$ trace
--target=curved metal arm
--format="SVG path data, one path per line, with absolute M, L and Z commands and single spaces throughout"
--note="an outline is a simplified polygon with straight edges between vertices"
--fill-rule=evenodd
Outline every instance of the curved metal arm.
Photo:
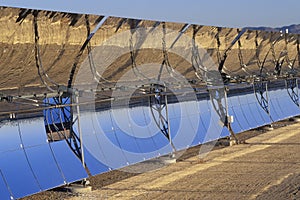
M 266 82 L 262 82 L 262 81 L 260 82 L 255 82 L 253 83 L 253 87 L 254 93 L 258 103 L 259 103 L 260 107 L 264 110 L 273 122 L 275 122 L 270 114 L 269 98 L 268 95 L 268 83 Z
M 173 144 L 171 136 L 170 127 L 168 108 L 167 94 L 162 95 L 162 91 L 166 93 L 166 88 L 163 86 L 158 85 L 154 85 L 154 88 L 152 88 L 152 93 L 156 94 L 155 95 L 149 97 L 149 103 L 152 116 L 156 125 L 164 136 L 169 140 L 170 144 L 172 146 L 174 153 L 176 150 L 175 145 Z M 155 112 L 159 115 L 156 118 Z M 164 103 L 162 99 L 164 96 Z M 164 117 L 163 113 L 164 111 L 165 115 Z
M 53 81 L 49 78 L 48 74 L 46 74 L 42 66 L 42 63 L 40 55 L 39 46 L 39 36 L 38 25 L 37 21 L 38 13 L 40 11 L 35 10 L 34 12 L 33 10 L 33 17 L 34 15 L 33 22 L 35 38 L 35 56 L 36 66 L 38 70 L 38 74 L 40 78 L 40 79 L 44 85 L 45 85 L 47 89 L 53 92 L 57 91 L 53 89 L 52 89 L 45 80 L 44 80 L 42 75 L 43 75 L 49 80 L 57 86 L 59 85 Z
M 300 106 L 299 103 L 299 92 L 298 83 L 298 79 L 294 78 L 291 79 L 286 79 L 285 84 L 286 82 L 286 87 L 288 94 L 293 102 L 294 102 L 296 106 L 297 105 L 298 108 Z
M 88 36 L 78 52 L 76 57 L 72 68 L 70 74 L 68 82 L 68 88 L 72 88 L 73 81 L 76 69 L 82 55 L 85 49 L 88 45 L 90 41 L 95 34 L 104 23 L 108 17 L 109 16 L 104 16 L 97 25 L 94 29 Z

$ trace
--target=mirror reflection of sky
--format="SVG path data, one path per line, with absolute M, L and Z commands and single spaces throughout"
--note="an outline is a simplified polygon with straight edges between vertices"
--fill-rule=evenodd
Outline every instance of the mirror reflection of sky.
M 163 1 L 159 0 L 123 0 L 97 1 L 87 0 L 83 1 L 79 0 L 68 0 L 66 1 L 52 0 L 43 1 L 29 0 L 24 1 L 20 0 L 0 0 L 0 5 L 6 6 L 32 8 L 38 9 L 91 14 L 115 16 L 119 17 L 138 18 L 162 21 L 189 23 L 193 23 L 203 25 L 211 25 L 225 27 L 237 27 L 260 26 L 278 27 L 293 24 L 299 24 L 299 13 L 300 1 L 296 0 L 287 0 L 283 1 L 275 0 L 220 0 L 209 1 L 181 0 L 167 0 Z
M 46 190 L 60 185 L 81 179 L 87 176 L 80 161 L 70 149 L 65 141 L 61 141 L 49 143 L 46 136 L 44 120 L 41 116 L 40 118 L 1 121 L 0 138 L 0 186 L 3 190 L 0 196 L 4 198 L 10 195 L 9 190 L 5 190 L 4 179 L 11 189 L 15 198 L 19 198 L 42 190 Z M 124 109 L 119 109 L 115 111 L 109 110 L 98 112 L 82 112 L 81 123 L 86 163 L 92 175 L 119 168 L 172 152 L 172 147 L 167 139 L 153 122 L 153 116 L 149 107 L 143 106 Z M 202 100 L 169 104 L 170 123 L 172 140 L 177 150 L 182 149 L 229 135 L 228 130 L 221 125 L 218 114 L 214 109 L 210 100 Z M 272 120 L 276 121 L 299 115 L 300 110 L 292 100 L 286 89 L 273 89 L 268 91 L 269 99 L 270 116 L 260 107 L 254 93 L 235 95 L 228 97 L 229 115 L 235 116 L 232 125 L 233 130 L 238 133 L 264 125 L 270 124 Z M 79 131 L 74 123 L 75 132 Z M 48 179 L 50 171 L 52 179 Z M 31 183 L 23 185 L 24 182 Z

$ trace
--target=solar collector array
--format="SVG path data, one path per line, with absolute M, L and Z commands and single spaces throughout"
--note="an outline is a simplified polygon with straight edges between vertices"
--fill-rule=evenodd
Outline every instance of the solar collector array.
M 0 172 L 1 199 L 22 197 L 79 180 L 88 177 L 80 161 L 72 151 L 64 140 L 49 143 L 45 129 L 45 121 L 42 117 L 31 119 L 21 119 L 2 122 L 0 132 Z M 157 114 L 152 115 L 149 106 L 136 106 L 138 107 L 124 108 L 94 112 L 83 112 L 80 118 L 82 125 L 85 162 L 92 175 L 98 174 L 130 165 L 173 152 L 170 142 L 162 133 L 154 122 L 154 117 L 158 117 Z M 202 100 L 174 103 L 168 104 L 169 119 L 172 141 L 177 151 L 218 139 L 229 135 L 229 131 L 224 127 L 218 114 L 215 110 L 210 99 L 200 99 Z M 234 132 L 238 133 L 272 123 L 272 120 L 277 121 L 299 115 L 300 110 L 291 99 L 286 89 L 271 89 L 268 93 L 270 116 L 261 108 L 254 93 L 250 93 L 228 96 L 228 113 L 234 117 L 234 121 L 231 125 Z M 78 133 L 75 122 L 73 126 L 76 133 Z

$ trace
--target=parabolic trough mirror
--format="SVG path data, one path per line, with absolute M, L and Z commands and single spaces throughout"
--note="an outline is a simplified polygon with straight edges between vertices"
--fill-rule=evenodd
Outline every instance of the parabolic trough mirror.
M 0 25 L 8 28 L 0 33 L 2 39 L 0 48 L 1 56 L 0 105 L 0 199 L 15 199 L 82 180 L 88 177 L 128 166 L 165 155 L 173 155 L 180 156 L 185 149 L 202 144 L 199 154 L 204 157 L 214 145 L 204 145 L 221 138 L 230 136 L 235 138 L 236 134 L 295 116 L 300 115 L 298 86 L 299 68 L 299 36 L 292 34 L 204 26 L 192 24 L 185 24 L 90 15 L 64 13 L 1 7 Z M 145 169 L 141 168 L 135 172 L 144 172 Z

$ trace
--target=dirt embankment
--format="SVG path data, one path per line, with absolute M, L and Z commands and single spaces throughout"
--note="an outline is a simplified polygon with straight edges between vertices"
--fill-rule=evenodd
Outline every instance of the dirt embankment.
M 61 85 L 67 85 L 70 72 L 76 57 L 87 36 L 89 23 L 89 29 L 92 30 L 102 18 L 101 16 L 92 16 L 44 11 L 35 12 L 37 11 L 1 7 L 0 12 L 0 25 L 1 29 L 0 34 L 0 72 L 1 76 L 0 83 L 0 87 L 2 91 L 8 88 L 16 88 L 21 94 L 25 87 L 35 86 L 33 87 L 44 86 L 38 74 L 37 62 L 36 57 L 37 53 L 35 48 L 38 47 L 39 63 L 51 79 Z M 286 41 L 284 36 L 279 33 L 267 33 L 263 32 L 247 31 L 226 53 L 227 57 L 224 70 L 229 74 L 243 76 L 251 74 L 259 74 L 257 62 L 266 59 L 266 70 L 270 72 L 274 72 L 274 60 L 283 56 L 285 51 L 288 51 L 287 56 L 283 65 L 283 71 L 288 69 L 288 65 L 294 63 L 298 65 L 297 54 L 297 42 L 298 36 L 294 35 L 288 35 Z M 217 66 L 220 61 L 224 56 L 225 51 L 231 46 L 232 41 L 237 37 L 238 33 L 237 29 L 211 27 L 207 26 L 198 26 L 198 31 L 195 38 L 197 44 L 205 49 L 213 59 Z M 130 29 L 138 21 L 131 20 L 125 21 L 119 18 L 109 18 L 97 32 L 90 43 L 92 48 L 101 44 L 116 34 Z M 131 67 L 130 53 L 123 55 L 123 59 L 118 59 L 112 64 L 107 76 L 115 75 L 117 78 L 121 72 Z M 175 55 L 170 55 L 170 61 L 182 74 L 190 79 L 195 79 L 193 68 Z M 136 61 L 137 65 L 148 63 L 164 59 L 162 53 L 157 50 L 157 52 L 147 51 L 140 53 Z M 166 29 L 178 31 L 184 26 L 184 24 L 166 23 Z M 139 21 L 139 27 L 155 27 L 156 22 L 148 21 Z M 184 34 L 192 40 L 193 30 L 192 25 Z M 88 56 L 85 50 L 78 65 Z M 128 43 L 130 38 L 124 38 Z M 245 65 L 244 70 L 240 65 Z M 120 66 L 124 67 L 120 71 Z M 161 42 L 159 37 L 158 41 Z

